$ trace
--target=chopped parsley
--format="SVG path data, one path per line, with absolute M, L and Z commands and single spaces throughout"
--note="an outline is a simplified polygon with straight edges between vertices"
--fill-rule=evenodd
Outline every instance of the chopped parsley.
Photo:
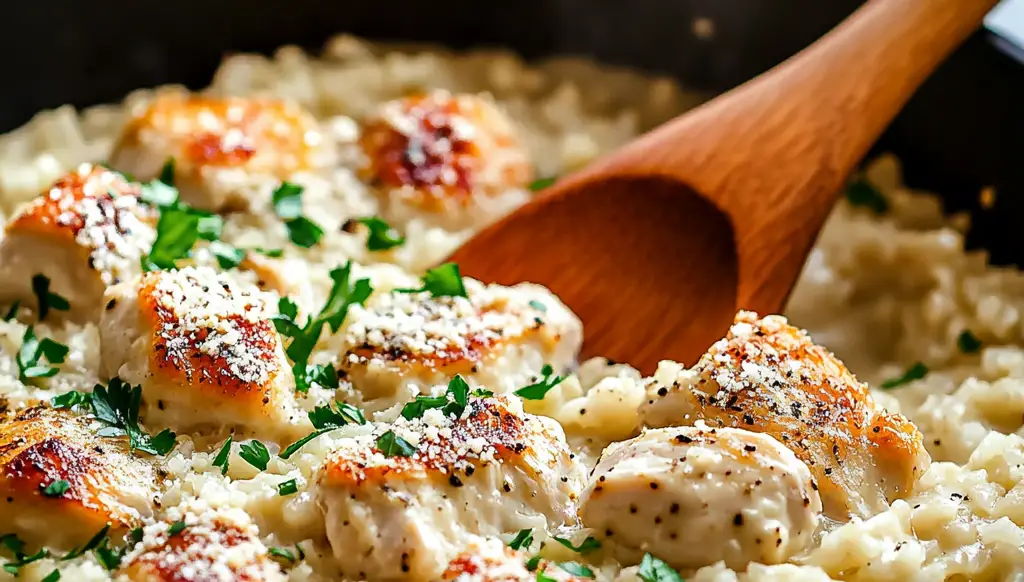
M 175 180 L 176 166 L 175 160 L 172 156 L 164 164 L 158 177 L 158 182 L 168 185 L 173 185 Z
M 134 544 L 141 543 L 144 537 L 144 531 L 141 526 L 135 528 L 130 531 L 128 535 L 128 539 Z
M 864 179 L 860 179 L 851 183 L 847 188 L 846 193 L 846 197 L 848 201 L 852 206 L 865 207 L 871 210 L 877 214 L 884 214 L 888 209 L 888 202 L 884 196 L 872 185 Z
M 216 259 L 220 267 L 226 270 L 238 267 L 245 260 L 245 251 L 234 247 L 222 241 L 217 240 L 211 242 L 209 249 Z
M 50 292 L 50 279 L 40 273 L 33 276 L 31 284 L 33 292 L 37 299 L 38 309 L 38 319 L 43 322 L 51 309 L 59 311 L 67 311 L 71 308 L 67 299 L 60 295 Z
M 297 483 L 296 479 L 291 479 L 278 484 L 277 488 L 279 496 L 287 496 L 296 493 L 298 490 Z
M 480 388 L 473 391 L 472 395 L 479 398 L 494 397 L 494 392 L 489 390 Z
M 547 306 L 543 303 L 537 300 L 531 300 L 527 303 L 535 309 L 542 312 L 547 312 Z
M 445 417 L 460 418 L 468 403 L 469 387 L 461 375 L 456 374 L 448 383 L 447 391 L 444 395 L 435 397 L 427 396 L 418 396 L 402 408 L 401 415 L 406 419 L 411 420 L 422 417 L 426 410 L 440 408 Z
M 54 569 L 41 580 L 41 582 L 54 582 L 59 581 L 61 577 L 60 570 Z
M 538 566 L 541 559 L 541 555 L 535 555 L 525 561 L 525 567 L 530 571 L 536 570 Z
M 410 443 L 399 436 L 393 430 L 389 430 L 376 439 L 376 446 L 385 456 L 390 457 L 398 456 L 405 457 L 409 457 L 413 455 L 417 452 L 417 448 Z
M 361 425 L 366 424 L 365 416 L 358 408 L 339 401 L 335 409 L 330 405 L 315 407 L 313 411 L 308 413 L 308 417 L 315 429 L 313 432 L 288 446 L 278 455 L 283 459 L 287 459 L 299 450 L 310 441 L 321 435 L 349 424 L 356 424 Z
M 587 567 L 575 562 L 560 562 L 555 564 L 557 567 L 566 572 L 573 575 L 585 578 L 595 578 L 593 571 Z
M 56 396 L 51 399 L 51 405 L 55 408 L 60 408 L 69 409 L 81 405 L 88 405 L 91 401 L 91 394 L 77 391 L 72 391 Z
M 530 190 L 536 192 L 544 189 L 552 185 L 557 181 L 558 177 L 548 177 L 542 178 L 536 180 L 529 185 Z
M 283 559 L 289 562 L 293 563 L 297 561 L 296 555 L 292 552 L 290 550 L 278 547 L 271 547 L 267 549 L 269 554 L 274 557 Z
M 182 532 L 187 527 L 186 523 L 182 520 L 183 521 L 178 521 L 171 524 L 168 530 L 168 536 L 174 536 Z
M 14 557 L 14 561 L 3 564 L 3 570 L 16 577 L 22 567 L 50 556 L 49 552 L 44 548 L 33 554 L 25 554 L 25 543 L 14 534 L 7 534 L 0 537 L 0 544 L 10 552 Z
M 127 552 L 128 548 L 124 548 L 116 550 L 109 547 L 109 539 L 104 539 L 102 544 L 94 550 L 94 554 L 98 562 L 108 571 L 112 571 L 118 568 Z
M 139 426 L 138 414 L 141 401 L 141 386 L 130 386 L 119 378 L 112 378 L 106 387 L 97 383 L 89 401 L 93 414 L 97 420 L 106 425 L 97 432 L 101 437 L 114 437 L 127 436 L 131 450 L 137 449 L 150 454 L 167 455 L 176 443 L 176 434 L 166 428 L 154 437 Z
M 916 380 L 922 379 L 928 374 L 929 370 L 927 366 L 921 362 L 917 362 L 906 371 L 902 376 L 884 381 L 880 386 L 884 389 L 891 389 Z
M 536 582 L 557 582 L 556 579 L 546 575 L 543 571 L 537 571 L 535 576 Z
M 565 380 L 565 377 L 559 376 L 555 376 L 551 365 L 546 364 L 541 368 L 542 378 L 538 382 L 516 390 L 515 394 L 526 400 L 543 400 L 549 391 Z
M 957 339 L 957 345 L 959 350 L 963 353 L 970 354 L 979 352 L 983 344 L 980 339 L 975 336 L 971 330 L 965 328 L 959 335 Z
M 301 379 L 297 378 L 297 385 L 301 386 L 307 390 L 314 382 L 322 387 L 329 388 L 339 388 L 339 377 L 337 371 L 334 367 L 329 365 L 307 364 L 304 371 Z
M 663 561 L 655 557 L 647 552 L 642 559 L 637 575 L 645 582 L 683 582 L 683 579 L 676 570 Z
M 374 217 L 358 218 L 358 222 L 366 226 L 369 231 L 366 243 L 367 250 L 376 252 L 379 251 L 386 251 L 404 244 L 405 240 L 398 231 L 385 221 L 379 217 Z
M 35 334 L 33 326 L 28 326 L 23 334 L 21 346 L 15 359 L 19 370 L 19 380 L 25 385 L 35 378 L 47 378 L 56 375 L 60 370 L 53 365 L 64 363 L 70 349 L 65 345 L 48 338 L 38 339 Z
M 110 529 L 110 524 L 106 525 L 96 534 L 81 547 L 76 547 L 59 559 L 63 561 L 67 561 L 78 557 L 99 547 L 106 539 L 106 537 Z
M 219 467 L 223 476 L 228 472 L 231 447 L 233 439 L 229 434 L 229 436 L 219 451 L 212 463 L 214 467 Z
M 281 335 L 292 338 L 285 351 L 292 361 L 296 379 L 296 390 L 300 392 L 308 392 L 310 380 L 333 382 L 327 370 L 314 369 L 312 375 L 307 367 L 308 360 L 326 325 L 330 326 L 332 332 L 336 332 L 341 326 L 351 305 L 365 303 L 373 290 L 368 279 L 360 279 L 351 283 L 352 262 L 350 260 L 345 266 L 334 269 L 330 273 L 333 283 L 325 304 L 318 315 L 301 325 L 296 321 L 298 310 L 294 302 L 287 298 L 279 299 L 279 314 L 273 317 L 275 328 Z
M 468 297 L 457 263 L 448 262 L 433 269 L 427 269 L 422 278 L 422 286 L 418 288 L 404 289 L 396 289 L 395 292 L 402 293 L 410 293 L 429 292 L 432 297 L 450 296 L 455 297 Z
M 289 182 L 282 182 L 272 194 L 272 201 L 276 213 L 285 223 L 291 241 L 300 247 L 309 248 L 317 244 L 324 233 L 323 229 L 313 221 L 302 215 L 302 201 L 303 187 Z
M 284 253 L 283 249 L 265 249 L 261 247 L 257 247 L 250 249 L 253 252 L 272 258 L 278 258 L 282 257 Z
M 15 301 L 3 317 L 4 321 L 11 321 L 16 319 L 18 312 L 20 308 L 20 301 Z
M 533 542 L 533 528 L 520 530 L 513 539 L 508 542 L 507 546 L 514 550 L 518 550 L 529 547 Z
M 264 444 L 257 440 L 252 440 L 248 442 L 240 445 L 239 456 L 248 463 L 260 471 L 265 471 L 270 460 L 270 453 Z
M 584 555 L 593 552 L 601 547 L 600 541 L 592 536 L 588 536 L 579 546 L 574 546 L 571 541 L 563 538 L 555 537 L 554 540 L 565 547 L 573 551 Z
M 42 488 L 42 495 L 49 497 L 62 497 L 64 494 L 70 487 L 70 483 L 65 480 L 57 480 L 52 482 L 48 485 Z

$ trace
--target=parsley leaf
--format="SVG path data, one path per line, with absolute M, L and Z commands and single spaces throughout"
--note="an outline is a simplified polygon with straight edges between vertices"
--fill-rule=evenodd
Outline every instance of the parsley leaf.
M 587 567 L 575 562 L 562 562 L 554 564 L 567 573 L 585 578 L 594 578 L 594 574 L 592 570 Z
M 109 547 L 109 539 L 105 539 L 101 545 L 95 549 L 94 554 L 98 562 L 108 571 L 113 571 L 119 567 L 128 549 L 126 548 L 116 550 Z
M 405 238 L 395 229 L 385 221 L 379 217 L 367 217 L 358 219 L 358 222 L 366 226 L 369 231 L 366 243 L 367 250 L 372 251 L 386 251 L 401 245 L 405 243 Z
M 529 185 L 530 190 L 534 191 L 534 192 L 542 190 L 552 185 L 557 181 L 558 177 L 547 177 L 545 178 L 541 178 L 536 180 Z
M 637 575 L 645 582 L 683 582 L 683 579 L 676 570 L 663 561 L 655 557 L 647 552 L 642 559 Z
M 396 289 L 395 293 L 411 293 L 428 292 L 434 297 L 450 296 L 455 297 L 468 297 L 457 263 L 445 263 L 433 269 L 427 269 L 422 278 L 422 286 L 418 288 L 406 289 Z
M 97 433 L 101 436 L 108 437 L 128 436 L 130 450 L 137 449 L 153 455 L 165 455 L 172 449 L 176 441 L 176 434 L 166 429 L 153 438 L 139 426 L 138 413 L 141 402 L 141 386 L 132 387 L 116 377 L 109 381 L 107 386 L 96 385 L 90 400 L 93 415 L 106 426 Z
M 291 241 L 298 246 L 305 248 L 310 248 L 316 245 L 320 241 L 325 231 L 318 225 L 304 216 L 295 219 L 290 220 L 285 223 Z
M 289 562 L 295 562 L 297 559 L 294 553 L 289 550 L 283 548 L 277 547 L 269 547 L 268 550 L 269 555 L 275 557 L 283 559 Z
M 245 258 L 245 251 L 234 247 L 217 239 L 216 241 L 211 242 L 209 249 L 216 259 L 220 267 L 225 270 L 235 268 L 241 264 Z
M 592 536 L 588 536 L 579 546 L 575 546 L 568 540 L 563 538 L 555 537 L 554 540 L 565 547 L 571 550 L 584 555 L 593 552 L 601 547 L 600 541 Z
M 472 392 L 472 395 L 475 397 L 482 398 L 493 397 L 494 395 L 493 391 L 482 389 L 477 389 Z
M 547 393 L 552 389 L 565 380 L 565 377 L 553 375 L 553 368 L 549 365 L 544 365 L 541 371 L 543 377 L 538 382 L 516 390 L 515 394 L 526 400 L 543 400 Z
M 556 579 L 546 575 L 543 571 L 537 571 L 535 578 L 536 582 L 557 582 Z
M 272 201 L 276 214 L 285 221 L 285 225 L 288 231 L 290 240 L 300 247 L 309 248 L 318 243 L 324 233 L 323 229 L 314 222 L 302 215 L 302 195 L 304 190 L 302 186 L 287 182 L 282 182 L 272 194 Z
M 339 388 L 339 378 L 336 370 L 333 366 L 327 365 L 321 365 L 307 364 L 304 371 L 301 380 L 297 378 L 297 385 L 305 388 L 298 391 L 305 392 L 314 382 L 325 388 Z
M 543 312 L 547 312 L 547 307 L 544 303 L 537 300 L 529 300 L 528 305 L 537 310 Z
M 44 548 L 33 554 L 29 555 L 24 553 L 25 543 L 14 534 L 7 534 L 0 537 L 0 542 L 14 557 L 14 561 L 3 564 L 3 570 L 17 577 L 20 568 L 33 562 L 49 557 L 49 552 Z
M 187 526 L 184 521 L 178 521 L 171 524 L 168 530 L 168 536 L 172 537 L 180 533 L 185 530 Z
M 401 415 L 406 419 L 411 420 L 422 417 L 426 410 L 438 408 L 443 408 L 443 414 L 447 417 L 453 416 L 457 418 L 461 417 L 468 403 L 469 387 L 466 381 L 458 373 L 449 381 L 446 394 L 442 396 L 433 397 L 429 396 L 418 396 L 402 408 Z
M 40 273 L 33 276 L 31 284 L 33 292 L 37 299 L 38 309 L 38 320 L 43 321 L 51 309 L 59 311 L 67 311 L 71 308 L 68 300 L 62 296 L 49 291 L 50 285 L 50 279 Z
M 70 483 L 65 480 L 57 480 L 52 482 L 48 485 L 42 488 L 42 495 L 49 497 L 62 497 L 66 491 L 70 488 Z
M 239 454 L 241 458 L 260 471 L 265 471 L 270 460 L 270 454 L 265 445 L 261 441 L 253 440 L 246 443 L 241 444 Z
M 890 389 L 923 378 L 928 374 L 929 370 L 927 366 L 921 362 L 917 362 L 905 372 L 902 376 L 884 381 L 880 387 L 884 389 Z
M 82 546 L 74 548 L 60 559 L 63 561 L 67 561 L 78 557 L 100 546 L 100 544 L 105 540 L 110 528 L 110 524 L 106 525 L 96 534 Z
M 528 559 L 525 563 L 525 567 L 530 571 L 534 571 L 538 566 L 541 559 L 541 555 L 535 555 Z
M 979 352 L 983 345 L 980 339 L 976 336 L 968 329 L 964 329 L 959 335 L 957 339 L 957 344 L 958 348 L 962 353 L 969 354 Z
M 11 321 L 16 319 L 18 312 L 20 308 L 20 300 L 14 302 L 6 313 L 3 317 L 4 321 Z
M 161 183 L 173 186 L 175 182 L 176 163 L 173 157 L 171 157 L 165 162 L 157 179 Z
M 525 529 L 519 531 L 513 539 L 509 541 L 507 545 L 514 550 L 519 550 L 523 548 L 528 548 L 533 542 L 533 528 Z
M 400 437 L 393 430 L 389 430 L 376 439 L 376 446 L 385 456 L 390 457 L 398 456 L 405 457 L 409 457 L 413 455 L 417 452 L 417 448 L 407 441 Z
M 848 201 L 852 206 L 865 207 L 871 210 L 877 214 L 884 214 L 888 209 L 888 202 L 884 196 L 872 185 L 864 179 L 860 179 L 851 183 L 847 188 L 846 193 L 846 197 Z
M 313 432 L 288 446 L 278 455 L 283 459 L 287 459 L 316 437 L 339 428 L 348 424 L 366 424 L 365 416 L 357 407 L 341 402 L 336 402 L 337 408 L 334 408 L 330 405 L 314 407 L 314 410 L 308 413 L 308 417 L 315 429 Z
M 231 446 L 233 440 L 230 434 L 219 451 L 212 463 L 214 467 L 220 467 L 222 475 L 226 475 L 228 471 Z
M 57 582 L 61 577 L 60 570 L 54 569 L 41 580 L 41 582 Z
M 279 496 L 287 496 L 296 493 L 298 490 L 297 483 L 296 479 L 291 479 L 278 484 L 277 487 Z
M 51 405 L 55 408 L 60 408 L 69 409 L 79 405 L 85 405 L 91 403 L 91 394 L 77 391 L 72 391 L 56 396 L 51 399 Z
M 47 338 L 40 340 L 36 337 L 33 326 L 27 326 L 22 338 L 22 344 L 16 357 L 16 361 L 19 371 L 19 380 L 26 385 L 32 378 L 47 378 L 56 375 L 60 369 L 52 365 L 63 363 L 69 351 L 68 346 Z M 46 366 L 39 361 L 45 359 Z

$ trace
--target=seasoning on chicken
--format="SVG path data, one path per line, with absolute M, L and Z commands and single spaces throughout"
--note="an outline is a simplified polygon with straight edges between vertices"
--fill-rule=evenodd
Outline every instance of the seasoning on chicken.
M 185 502 L 184 508 L 174 507 L 163 520 L 144 527 L 142 541 L 125 556 L 121 572 L 130 582 L 282 582 L 287 579 L 278 565 L 269 558 L 268 549 L 259 539 L 257 529 L 245 512 L 239 509 L 211 509 L 201 502 Z
M 377 189 L 387 220 L 400 226 L 415 218 L 451 230 L 482 226 L 497 219 L 527 201 L 529 197 L 528 185 L 532 178 L 532 166 L 514 125 L 504 112 L 486 95 L 454 94 L 439 90 L 384 103 L 366 122 L 360 142 L 368 161 L 362 176 Z
M 19 301 L 24 305 L 36 305 L 37 301 L 33 286 L 33 278 L 40 274 L 49 280 L 49 291 L 67 299 L 70 304 L 69 316 L 76 321 L 98 321 L 105 287 L 137 275 L 141 271 L 140 260 L 149 250 L 155 238 L 156 212 L 139 202 L 139 186 L 129 182 L 121 175 L 98 166 L 84 165 L 56 181 L 49 190 L 31 203 L 8 222 L 0 247 L 0 280 L 4 281 L 0 295 L 0 303 Z
M 581 520 L 626 562 L 638 563 L 646 551 L 655 554 L 677 569 L 697 568 L 724 560 L 729 569 L 744 570 L 748 563 L 779 564 L 810 545 L 821 510 L 821 501 L 807 466 L 772 436 L 731 428 L 712 429 L 702 425 L 648 430 L 636 438 L 606 447 L 581 498 Z
M 158 96 L 128 122 L 110 158 L 111 166 L 144 181 L 156 178 L 168 160 L 174 159 L 174 181 L 184 202 L 194 207 L 210 211 L 242 210 L 248 208 L 252 190 L 244 186 L 253 179 L 283 180 L 300 171 L 316 170 L 330 166 L 335 158 L 333 144 L 321 131 L 315 118 L 291 102 L 236 98 L 218 98 L 180 93 L 166 93 Z
M 280 339 L 270 319 L 273 314 L 268 298 L 254 287 L 241 285 L 207 267 L 145 273 L 140 278 L 109 288 L 100 327 L 102 350 L 101 369 L 106 376 L 118 376 L 127 383 L 142 385 L 144 420 L 151 425 L 185 431 L 214 426 L 240 427 L 258 435 L 273 437 L 287 426 L 294 382 Z
M 554 420 L 525 414 L 516 397 L 472 398 L 456 420 L 454 410 L 447 418 L 440 409 L 429 409 L 419 418 L 375 425 L 368 434 L 344 438 L 319 471 L 317 478 L 317 497 L 325 513 L 327 536 L 346 578 L 367 580 L 433 580 L 440 576 L 449 560 L 472 542 L 529 527 L 553 527 L 576 524 L 576 500 L 585 477 L 582 466 L 568 449 L 562 430 Z
M 885 509 L 891 501 L 908 496 L 917 478 L 931 463 L 917 428 L 901 414 L 890 414 L 875 402 L 866 385 L 858 381 L 833 354 L 813 343 L 806 333 L 789 325 L 782 316 L 768 316 L 760 320 L 754 313 L 740 311 L 726 338 L 716 342 L 691 371 L 664 366 L 648 388 L 648 402 L 640 408 L 646 424 L 654 427 L 689 425 L 701 420 L 714 427 L 736 427 L 773 436 L 796 454 L 809 468 L 818 486 L 827 516 L 844 521 L 852 515 L 866 517 Z
M 36 406 L 17 413 L 9 412 L 0 419 L 0 530 L 16 535 L 31 547 L 46 546 L 65 550 L 85 543 L 107 524 L 111 525 L 111 535 L 121 535 L 136 526 L 153 512 L 157 474 L 150 463 L 130 453 L 126 439 L 99 437 L 89 418 L 70 411 Z
M 445 581 L 470 582 L 534 582 L 540 579 L 550 582 L 580 582 L 590 579 L 567 573 L 556 564 L 541 559 L 532 570 L 526 564 L 530 557 L 523 552 L 513 550 L 495 539 L 489 539 L 472 545 L 450 562 L 440 578 Z

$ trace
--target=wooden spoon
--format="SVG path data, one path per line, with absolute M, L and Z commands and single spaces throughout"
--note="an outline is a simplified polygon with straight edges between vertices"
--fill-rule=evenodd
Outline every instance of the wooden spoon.
M 973 32 L 997 0 L 871 0 L 818 42 L 762 76 L 638 138 L 615 153 L 559 181 L 517 211 L 473 237 L 450 257 L 468 277 L 505 284 L 528 281 L 546 285 L 580 316 L 585 326 L 584 356 L 599 355 L 632 364 L 649 374 L 662 358 L 691 364 L 716 340 L 723 336 L 738 308 L 773 314 L 781 310 L 821 227 L 849 175 L 912 94 L 945 57 Z

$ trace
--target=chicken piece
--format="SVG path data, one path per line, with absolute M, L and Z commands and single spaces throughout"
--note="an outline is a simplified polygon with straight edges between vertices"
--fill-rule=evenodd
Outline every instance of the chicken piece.
M 107 524 L 111 524 L 111 535 L 122 535 L 153 513 L 157 474 L 150 462 L 130 453 L 126 439 L 99 437 L 88 417 L 78 415 L 68 410 L 37 407 L 6 415 L 0 422 L 0 530 L 15 534 L 30 547 L 46 546 L 65 550 L 83 544 Z M 61 481 L 67 482 L 67 489 L 59 494 L 46 488 Z
M 287 579 L 278 565 L 268 557 L 268 548 L 258 539 L 258 531 L 246 513 L 239 509 L 212 509 L 199 502 L 186 502 L 184 509 L 172 508 L 163 520 L 144 527 L 142 541 L 124 557 L 121 574 L 131 582 L 282 582 Z M 183 523 L 184 527 L 172 534 L 174 523 Z
M 445 417 L 439 409 L 427 410 L 421 418 L 371 426 L 370 433 L 344 438 L 317 473 L 316 495 L 325 515 L 327 535 L 344 577 L 349 579 L 392 580 L 434 580 L 442 573 L 447 562 L 471 542 L 524 528 L 576 525 L 576 500 L 584 479 L 584 469 L 567 447 L 561 427 L 551 419 L 524 414 L 518 397 L 472 398 L 460 418 Z M 395 437 L 405 440 L 412 448 L 403 451 L 401 442 L 388 440 Z
M 207 267 L 178 270 L 149 272 L 135 280 L 109 288 L 100 325 L 102 373 L 109 377 L 118 376 L 127 383 L 142 385 L 142 416 L 149 425 L 191 432 L 201 427 L 231 426 L 272 438 L 289 427 L 289 413 L 293 408 L 294 381 L 280 339 L 270 319 L 273 313 L 269 298 L 254 287 L 241 285 Z
M 542 559 L 533 570 L 527 568 L 526 561 L 530 558 L 522 552 L 513 550 L 497 540 L 490 539 L 482 542 L 473 544 L 450 562 L 440 578 L 445 581 L 472 582 L 534 582 L 541 579 L 537 574 L 542 574 L 549 580 L 560 582 L 581 582 L 589 579 L 573 575 L 564 571 L 556 565 Z
M 350 308 L 340 367 L 360 393 L 363 407 L 372 412 L 405 402 L 433 387 L 443 387 L 455 374 L 460 374 L 472 384 L 483 385 L 499 394 L 506 393 L 536 382 L 545 363 L 560 371 L 572 365 L 582 341 L 582 323 L 554 296 L 542 287 L 525 284 L 512 287 L 488 285 L 466 278 L 464 282 L 468 297 L 432 297 L 427 293 L 385 293 L 372 297 L 365 306 L 354 305 Z
M 157 178 L 168 159 L 174 159 L 174 180 L 183 201 L 194 207 L 214 212 L 248 209 L 253 189 L 245 187 L 252 180 L 284 180 L 298 172 L 326 168 L 335 162 L 334 144 L 321 132 L 316 119 L 292 102 L 233 98 L 218 98 L 178 93 L 168 93 L 158 96 L 128 122 L 110 157 L 112 167 L 131 174 L 141 181 Z
M 449 230 L 484 226 L 526 202 L 530 196 L 528 185 L 532 179 L 532 165 L 515 127 L 507 115 L 487 95 L 453 94 L 438 90 L 425 95 L 417 95 L 384 103 L 376 113 L 366 120 L 360 143 L 369 162 L 362 172 L 362 177 L 375 187 L 382 204 L 384 217 L 400 227 L 415 218 Z
M 781 315 L 759 318 L 752 312 L 740 312 L 726 338 L 715 343 L 692 370 L 676 370 L 664 363 L 649 386 L 647 403 L 640 408 L 647 426 L 691 425 L 700 419 L 712 426 L 738 427 L 774 436 L 806 463 L 819 486 L 826 515 L 843 522 L 851 516 L 867 517 L 887 508 L 889 502 L 909 495 L 916 480 L 931 463 L 917 428 L 901 414 L 890 414 L 874 401 L 866 385 L 858 381 L 833 354 L 813 343 L 806 333 L 789 325 Z
M 807 466 L 773 437 L 740 429 L 725 428 L 709 429 L 701 423 L 698 427 L 680 427 L 649 430 L 631 440 L 612 444 L 603 453 L 581 498 L 581 518 L 585 526 L 593 529 L 625 562 L 638 563 L 646 550 L 662 558 L 676 569 L 697 568 L 723 560 L 730 568 L 743 571 L 749 563 L 778 564 L 810 545 L 823 506 Z
M 148 253 L 155 238 L 156 212 L 139 202 L 140 186 L 129 182 L 121 175 L 98 166 L 84 164 L 75 171 L 56 181 L 50 189 L 12 218 L 0 245 L 0 280 L 4 281 L 0 294 L 0 303 L 19 301 L 24 305 L 37 305 L 37 300 L 33 288 L 33 276 L 41 275 L 49 279 L 49 291 L 67 299 L 70 304 L 69 317 L 79 322 L 98 321 L 101 310 L 102 296 L 106 287 L 136 275 L 141 271 L 140 258 Z M 51 316 L 61 312 L 51 311 Z

